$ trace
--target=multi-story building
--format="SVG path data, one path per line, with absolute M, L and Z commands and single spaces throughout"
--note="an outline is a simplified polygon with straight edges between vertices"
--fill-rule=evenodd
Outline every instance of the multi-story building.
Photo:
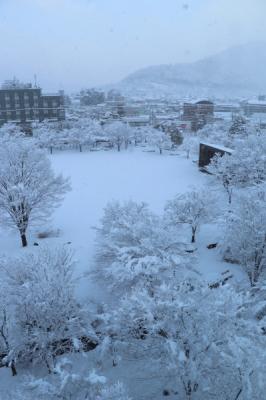
M 191 123 L 191 129 L 192 131 L 196 131 L 202 128 L 205 124 L 210 122 L 213 120 L 214 114 L 214 104 L 210 101 L 206 100 L 202 100 L 194 103 L 184 103 L 183 108 L 183 115 L 181 116 L 181 120 L 186 121 Z
M 52 95 L 43 95 L 40 87 L 34 87 L 30 84 L 23 84 L 15 80 L 11 81 L 6 81 L 2 86 L 0 90 L 0 125 L 7 122 L 13 122 L 23 124 L 25 124 L 36 121 L 42 121 L 46 119 L 53 120 L 65 120 L 64 97 L 63 92 Z
M 242 108 L 246 116 L 250 116 L 256 113 L 266 114 L 266 104 L 265 97 L 263 96 L 259 96 L 258 100 L 252 100 L 244 102 L 241 103 Z

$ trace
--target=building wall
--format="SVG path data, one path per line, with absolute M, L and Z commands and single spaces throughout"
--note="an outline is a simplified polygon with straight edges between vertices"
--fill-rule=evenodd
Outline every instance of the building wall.
M 39 118 L 41 122 L 45 119 L 49 119 L 64 120 L 65 118 L 65 111 L 62 107 L 61 108 L 62 104 L 61 96 L 55 95 L 45 95 L 40 97 L 40 109 Z
M 262 103 L 245 103 L 243 104 L 243 108 L 245 115 L 249 116 L 255 113 L 266 113 L 266 102 Z
M 42 96 L 40 88 L 12 88 L 8 89 L 0 89 L 0 125 L 6 122 L 10 122 L 25 123 L 33 121 L 41 121 L 45 119 L 53 119 L 60 120 L 65 119 L 65 113 L 62 98 L 60 95 Z

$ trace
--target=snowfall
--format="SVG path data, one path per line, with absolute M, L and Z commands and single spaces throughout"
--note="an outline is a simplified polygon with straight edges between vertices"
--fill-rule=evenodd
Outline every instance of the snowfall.
M 166 201 L 172 198 L 177 194 L 189 190 L 191 186 L 206 188 L 206 191 L 212 190 L 210 176 L 199 171 L 197 165 L 197 160 L 187 159 L 181 154 L 165 153 L 161 155 L 156 152 L 150 152 L 143 148 L 136 148 L 120 152 L 110 151 L 79 152 L 69 151 L 56 152 L 50 156 L 54 170 L 71 178 L 72 191 L 68 193 L 62 205 L 57 209 L 48 225 L 33 228 L 29 235 L 29 245 L 27 249 L 22 249 L 16 232 L 5 230 L 0 231 L 0 255 L 11 255 L 37 251 L 36 241 L 40 246 L 56 246 L 63 243 L 72 248 L 75 254 L 76 266 L 76 274 L 79 279 L 79 289 L 77 295 L 81 302 L 90 299 L 98 301 L 103 299 L 105 295 L 96 284 L 88 279 L 88 272 L 93 264 L 95 243 L 95 232 L 94 228 L 99 222 L 106 204 L 112 200 L 131 200 L 147 202 L 154 212 L 162 213 Z M 231 270 L 236 281 L 247 279 L 239 266 L 223 263 L 218 249 L 209 250 L 206 246 L 219 240 L 219 233 L 215 224 L 201 227 L 197 242 L 198 262 L 197 267 L 207 281 L 211 282 L 220 277 L 225 270 Z M 111 381 L 122 380 L 129 389 L 131 395 L 139 394 L 136 398 L 141 399 L 141 393 L 146 393 L 145 398 L 157 399 L 155 392 L 160 394 L 158 377 L 154 376 L 149 377 L 149 372 L 143 374 L 146 363 L 123 366 L 124 360 L 120 366 L 112 371 L 103 371 Z M 23 373 L 19 373 L 17 377 L 12 377 L 9 369 L 0 368 L 0 399 L 4 398 L 3 394 L 7 386 L 19 385 L 23 377 Z M 36 234 L 47 229 L 51 229 L 60 233 L 48 239 L 39 239 Z

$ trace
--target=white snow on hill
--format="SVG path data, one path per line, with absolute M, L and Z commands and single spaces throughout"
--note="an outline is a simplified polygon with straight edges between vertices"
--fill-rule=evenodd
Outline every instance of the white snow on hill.
M 266 77 L 264 69 L 266 62 L 266 42 L 256 42 L 248 44 L 233 47 L 220 53 L 204 59 L 191 63 L 152 66 L 139 70 L 125 78 L 119 86 L 123 92 L 133 94 L 142 94 L 158 96 L 164 94 L 174 94 L 177 96 L 197 95 L 206 96 L 218 95 L 231 96 L 238 96 L 262 93 L 266 92 Z

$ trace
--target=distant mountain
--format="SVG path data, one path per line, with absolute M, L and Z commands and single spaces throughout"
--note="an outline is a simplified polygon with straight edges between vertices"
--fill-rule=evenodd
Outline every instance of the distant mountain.
M 266 93 L 266 42 L 257 42 L 231 48 L 213 56 L 191 63 L 186 63 L 171 65 L 166 65 L 152 66 L 137 71 L 124 79 L 119 86 L 124 93 L 139 94 L 160 95 L 164 94 L 191 95 L 204 95 L 208 96 L 219 95 L 236 96 L 243 95 L 262 94 Z

